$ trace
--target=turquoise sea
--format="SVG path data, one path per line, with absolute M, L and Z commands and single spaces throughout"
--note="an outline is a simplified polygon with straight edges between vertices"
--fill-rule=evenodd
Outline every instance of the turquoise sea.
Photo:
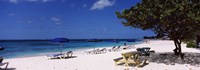
M 60 45 L 58 44 L 53 43 L 47 40 L 35 40 L 21 41 L 15 40 L 17 41 L 0 41 L 0 47 L 4 47 L 5 49 L 1 51 L 0 52 L 0 56 L 3 56 L 5 58 L 17 58 L 22 57 L 35 56 L 47 54 L 47 53 L 60 52 Z M 128 45 L 133 44 L 137 44 L 142 42 L 139 40 L 134 41 L 136 42 L 128 42 L 124 40 L 120 40 L 117 44 L 117 42 L 113 42 L 106 40 L 104 40 L 100 42 L 87 42 L 84 40 L 73 40 L 68 43 L 64 43 L 62 47 L 63 51 L 67 51 L 71 50 L 73 51 L 83 49 L 96 48 L 105 47 L 120 46 L 124 44 L 125 42 Z

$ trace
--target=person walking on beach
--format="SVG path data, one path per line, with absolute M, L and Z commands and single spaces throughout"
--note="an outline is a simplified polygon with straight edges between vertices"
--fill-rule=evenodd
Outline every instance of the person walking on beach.
M 126 43 L 124 43 L 124 46 L 126 46 Z

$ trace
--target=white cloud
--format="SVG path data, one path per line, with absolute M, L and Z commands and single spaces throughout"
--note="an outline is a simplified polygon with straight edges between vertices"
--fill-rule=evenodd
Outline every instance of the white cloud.
M 45 20 L 45 17 L 41 17 L 40 20 L 43 21 Z
M 56 17 L 51 17 L 51 20 L 55 22 L 59 22 L 60 20 L 60 18 Z
M 32 21 L 30 20 L 28 20 L 27 23 L 32 23 Z
M 9 13 L 8 16 L 15 16 L 17 14 L 13 13 Z
M 58 22 L 54 24 L 60 25 L 62 23 Z
M 107 29 L 103 29 L 103 31 L 107 31 Z
M 60 25 L 61 23 L 61 19 L 58 17 L 51 17 L 51 22 L 52 20 L 55 24 Z
M 61 2 L 66 2 L 66 0 L 61 0 Z
M 70 6 L 71 7 L 75 7 L 75 4 L 71 3 Z
M 9 2 L 14 3 L 18 3 L 18 0 L 9 0 Z
M 95 2 L 91 8 L 91 10 L 94 10 L 99 9 L 99 10 L 109 6 L 113 6 L 115 2 L 115 0 L 112 1 L 108 0 L 97 0 L 99 1 Z
M 33 2 L 37 2 L 39 0 L 28 0 L 26 1 Z
M 43 3 L 53 1 L 51 0 L 42 0 Z
M 87 4 L 83 4 L 82 8 L 83 6 L 83 8 L 87 7 Z
M 32 2 L 40 2 L 44 3 L 49 2 L 54 0 L 27 0 L 25 1 Z
M 39 2 L 44 3 L 52 1 L 56 1 L 54 0 L 8 0 L 8 2 L 15 3 L 17 4 L 19 2 Z

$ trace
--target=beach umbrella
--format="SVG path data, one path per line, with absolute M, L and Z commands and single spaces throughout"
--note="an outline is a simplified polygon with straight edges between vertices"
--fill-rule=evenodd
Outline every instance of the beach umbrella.
M 62 55 L 62 44 L 69 42 L 70 40 L 66 38 L 55 38 L 51 40 L 51 42 L 60 44 L 60 49 Z

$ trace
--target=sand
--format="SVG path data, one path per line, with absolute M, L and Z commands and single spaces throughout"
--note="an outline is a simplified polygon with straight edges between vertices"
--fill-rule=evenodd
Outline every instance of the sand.
M 192 66 L 188 64 L 182 64 L 168 65 L 161 63 L 155 63 L 151 62 L 147 65 L 141 68 L 135 67 L 116 66 L 115 65 L 113 59 L 119 57 L 121 57 L 121 53 L 132 51 L 136 51 L 136 48 L 143 47 L 151 47 L 152 50 L 155 50 L 155 52 L 172 52 L 175 47 L 173 41 L 165 40 L 151 40 L 147 43 L 144 43 L 135 45 L 131 45 L 134 47 L 133 49 L 123 50 L 116 52 L 108 52 L 101 54 L 82 54 L 85 52 L 82 50 L 78 51 L 74 51 L 74 58 L 64 59 L 48 59 L 45 55 L 41 56 L 28 57 L 18 58 L 9 59 L 5 59 L 4 62 L 9 62 L 9 66 L 8 67 L 9 69 L 24 70 L 126 70 L 124 69 L 133 70 L 200 70 L 200 66 Z M 182 44 L 182 48 L 183 52 L 191 52 L 200 53 L 200 49 L 186 48 L 186 44 Z M 107 49 L 109 49 L 108 47 Z

